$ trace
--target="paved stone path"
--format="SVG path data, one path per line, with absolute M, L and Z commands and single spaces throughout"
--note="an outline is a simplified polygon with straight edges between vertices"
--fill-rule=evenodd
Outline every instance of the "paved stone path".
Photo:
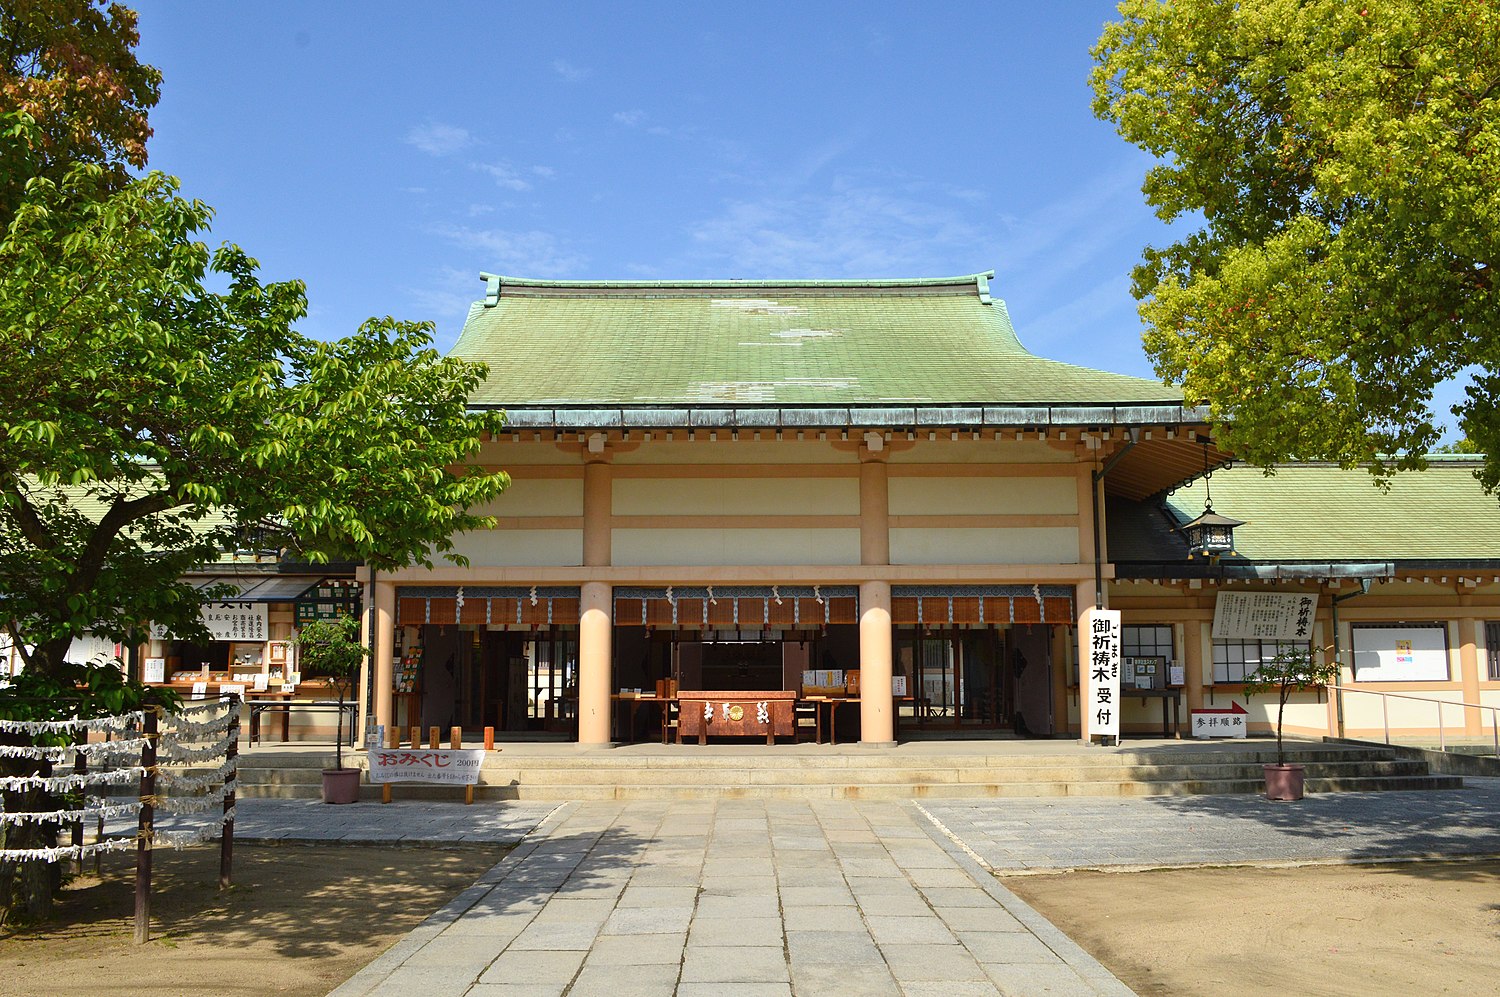
M 461 803 L 397 800 L 389 805 L 371 801 L 332 807 L 318 800 L 240 799 L 235 808 L 235 840 L 361 844 L 423 844 L 451 842 L 517 844 L 559 806 L 554 802 L 515 802 L 467 805 Z M 203 826 L 211 819 L 206 815 L 179 816 L 160 815 L 156 825 L 166 831 L 182 831 Z M 106 829 L 110 834 L 134 832 L 134 818 L 110 822 Z
M 1256 796 L 1201 796 L 1128 799 L 1027 799 L 924 802 L 919 805 L 983 864 L 997 872 L 1117 866 L 1170 866 L 1259 862 L 1360 861 L 1500 855 L 1500 779 L 1467 777 L 1462 790 L 1320 794 L 1294 804 L 1272 802 Z
M 989 994 L 1130 994 L 1108 971 L 995 881 L 909 804 L 781 801 L 697 801 L 687 803 L 565 804 L 479 882 L 334 992 L 338 995 L 491 995 L 592 997 L 856 995 L 860 997 Z
M 1027 799 L 896 802 L 709 801 L 615 804 L 397 802 L 331 807 L 309 800 L 244 800 L 238 807 L 237 834 L 243 839 L 404 843 L 471 841 L 518 845 L 514 851 L 471 887 L 336 991 L 337 997 L 372 995 L 595 995 L 797 995 L 1129 994 L 1121 983 L 987 873 L 1082 867 L 1379 860 L 1500 854 L 1500 779 L 1469 779 L 1465 790 L 1319 795 L 1291 805 L 1245 796 L 1120 799 Z

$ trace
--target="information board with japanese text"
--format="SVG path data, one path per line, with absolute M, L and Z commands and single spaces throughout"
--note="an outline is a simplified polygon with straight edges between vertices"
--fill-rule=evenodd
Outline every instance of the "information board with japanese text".
M 1121 613 L 1116 610 L 1091 609 L 1085 613 L 1082 646 L 1085 686 L 1084 706 L 1085 730 L 1088 736 L 1118 736 L 1120 728 L 1121 657 Z
M 1317 598 L 1316 594 L 1253 592 L 1218 592 L 1211 636 L 1216 639 L 1241 640 L 1249 639 L 1306 642 L 1312 640 L 1312 628 L 1316 612 Z

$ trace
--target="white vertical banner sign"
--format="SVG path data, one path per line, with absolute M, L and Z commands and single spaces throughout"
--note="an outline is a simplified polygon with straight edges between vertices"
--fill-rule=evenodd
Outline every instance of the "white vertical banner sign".
M 1094 608 L 1085 613 L 1084 658 L 1084 680 L 1086 692 L 1084 716 L 1084 729 L 1086 736 L 1109 736 L 1118 738 L 1120 726 L 1121 658 L 1121 611 Z

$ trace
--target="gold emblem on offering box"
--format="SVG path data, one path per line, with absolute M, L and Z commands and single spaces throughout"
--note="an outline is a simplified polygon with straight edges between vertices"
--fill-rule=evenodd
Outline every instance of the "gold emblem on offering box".
M 744 716 L 744 711 L 742 706 L 736 704 L 729 707 L 728 716 L 731 721 L 738 722 L 742 720 Z

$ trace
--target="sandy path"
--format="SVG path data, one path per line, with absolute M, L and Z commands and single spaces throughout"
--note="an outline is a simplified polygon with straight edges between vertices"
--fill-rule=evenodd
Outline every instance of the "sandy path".
M 1082 872 L 1005 878 L 1004 883 L 1143 995 L 1337 995 L 1500 994 L 1500 862 L 1458 862 L 1366 866 L 1307 866 L 1287 869 L 1224 868 L 1125 873 Z
M 260 994 L 325 995 L 492 866 L 508 851 L 503 845 L 450 849 L 236 845 L 234 889 L 219 893 L 217 846 L 156 853 L 152 941 L 140 947 L 133 943 L 133 857 L 106 856 L 103 880 L 87 877 L 66 889 L 54 923 L 38 931 L 0 933 L 0 995 L 239 995 Z

